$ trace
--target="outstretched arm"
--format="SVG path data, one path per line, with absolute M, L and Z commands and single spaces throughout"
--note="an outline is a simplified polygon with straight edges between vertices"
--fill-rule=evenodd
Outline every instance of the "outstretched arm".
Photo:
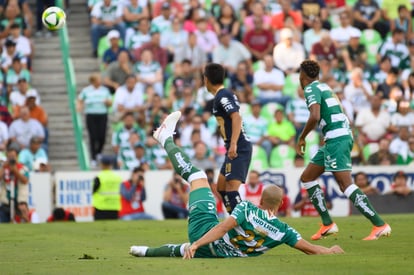
M 225 220 L 214 227 L 198 240 L 193 243 L 188 247 L 186 247 L 185 252 L 183 258 L 186 259 L 190 259 L 194 257 L 196 250 L 200 247 L 208 244 L 215 241 L 220 238 L 224 236 L 228 231 L 237 226 L 237 222 L 234 218 L 230 216 Z
M 302 239 L 298 241 L 294 247 L 295 248 L 309 255 L 324 254 L 340 254 L 344 253 L 344 250 L 340 247 L 341 246 L 335 245 L 329 248 L 327 247 L 312 244 L 307 241 L 303 239 Z

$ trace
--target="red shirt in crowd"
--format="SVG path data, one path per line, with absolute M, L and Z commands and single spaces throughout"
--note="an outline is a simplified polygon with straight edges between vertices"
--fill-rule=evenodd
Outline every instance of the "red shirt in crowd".
M 280 30 L 280 29 L 284 28 L 285 14 L 282 12 L 279 13 L 274 15 L 271 20 L 271 27 L 276 30 Z M 303 24 L 303 20 L 300 12 L 292 10 L 288 12 L 288 14 L 293 20 L 294 25 L 299 28 L 302 28 Z
M 135 193 L 132 197 L 131 200 L 127 200 L 125 197 L 121 196 L 121 209 L 119 212 L 119 217 L 136 213 L 141 213 L 145 212 L 142 200 L 142 192 L 144 191 L 142 186 L 141 185 L 137 185 Z M 129 190 L 133 187 L 130 181 L 126 181 L 122 183 L 127 190 Z
M 274 40 L 273 34 L 270 30 L 266 29 L 261 29 L 263 30 L 251 30 L 246 33 L 243 39 L 243 43 L 252 49 L 256 51 L 262 52 L 263 51 L 268 48 L 268 44 L 273 44 Z

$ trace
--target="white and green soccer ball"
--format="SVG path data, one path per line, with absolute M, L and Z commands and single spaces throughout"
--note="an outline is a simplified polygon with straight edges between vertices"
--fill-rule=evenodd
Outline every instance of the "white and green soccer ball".
M 56 30 L 60 29 L 65 25 L 66 21 L 66 15 L 64 11 L 60 8 L 55 6 L 51 6 L 53 7 L 50 7 L 45 10 L 44 11 L 42 15 L 42 21 L 45 27 L 50 30 Z

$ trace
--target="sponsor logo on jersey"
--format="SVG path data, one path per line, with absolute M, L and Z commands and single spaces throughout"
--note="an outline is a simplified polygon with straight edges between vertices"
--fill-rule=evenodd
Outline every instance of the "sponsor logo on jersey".
M 225 110 L 226 111 L 230 111 L 228 110 L 234 109 L 234 107 L 231 101 L 229 101 L 229 99 L 225 97 L 221 98 L 220 102 L 223 107 Z

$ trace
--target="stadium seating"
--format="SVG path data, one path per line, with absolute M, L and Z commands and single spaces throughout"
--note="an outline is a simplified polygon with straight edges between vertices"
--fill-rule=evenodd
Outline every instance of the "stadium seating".
M 269 168 L 269 165 L 266 152 L 263 148 L 257 145 L 253 145 L 252 157 L 249 169 L 250 170 L 254 169 L 257 170 L 261 171 L 266 169 Z
M 362 150 L 362 154 L 363 154 L 364 161 L 367 161 L 371 155 L 377 152 L 378 152 L 379 148 L 379 144 L 377 143 L 370 143 L 366 145 L 365 145 Z
M 288 145 L 284 144 L 282 144 L 272 149 L 270 156 L 270 167 L 273 168 L 280 168 L 293 167 L 294 163 L 294 159 L 296 154 L 295 149 Z
M 269 123 L 273 121 L 274 119 L 274 115 L 275 111 L 279 109 L 283 109 L 282 105 L 281 105 L 277 103 L 268 103 L 263 106 L 262 107 L 261 112 L 261 116 L 266 119 Z

